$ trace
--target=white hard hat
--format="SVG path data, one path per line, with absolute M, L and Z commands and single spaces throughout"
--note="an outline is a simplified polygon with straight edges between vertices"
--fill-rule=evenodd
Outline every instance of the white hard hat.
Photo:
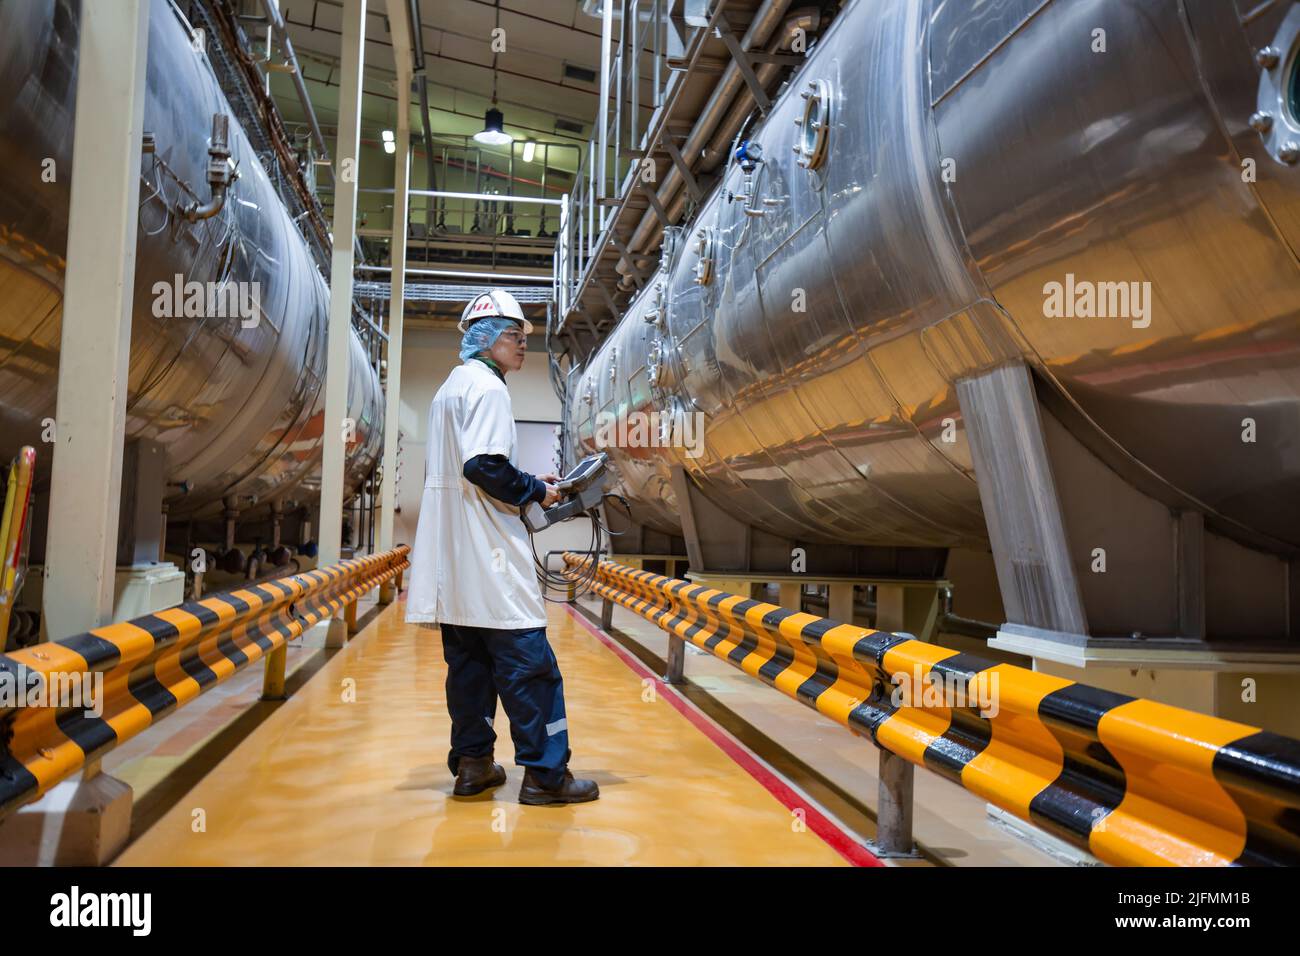
M 498 316 L 508 318 L 521 323 L 525 334 L 533 333 L 533 324 L 526 319 L 518 302 L 509 292 L 499 289 L 492 289 L 476 296 L 468 303 L 463 312 L 457 328 L 463 333 L 475 321 L 482 318 Z

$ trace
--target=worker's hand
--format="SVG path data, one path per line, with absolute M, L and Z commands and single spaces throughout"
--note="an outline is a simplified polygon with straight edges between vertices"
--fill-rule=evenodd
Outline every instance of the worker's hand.
M 543 507 L 548 507 L 560 501 L 563 496 L 563 492 L 552 483 L 546 482 L 546 493 L 542 503 Z
M 538 475 L 537 478 L 547 484 L 556 484 L 561 480 L 559 475 L 547 473 L 549 474 Z

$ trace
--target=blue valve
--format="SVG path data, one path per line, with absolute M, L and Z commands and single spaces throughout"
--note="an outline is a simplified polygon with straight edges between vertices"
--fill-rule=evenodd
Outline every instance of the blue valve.
M 762 149 L 759 143 L 747 140 L 739 144 L 735 152 L 735 157 L 738 163 L 745 172 L 751 172 L 757 164 L 762 162 Z

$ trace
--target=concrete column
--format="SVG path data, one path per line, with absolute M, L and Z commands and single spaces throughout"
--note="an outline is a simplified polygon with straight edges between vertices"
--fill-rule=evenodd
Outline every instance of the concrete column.
M 397 67 L 398 120 L 395 135 L 393 221 L 391 243 L 391 288 L 388 330 L 386 403 L 378 536 L 378 551 L 390 550 L 394 543 L 394 512 L 396 501 L 397 450 L 400 419 L 400 399 L 404 306 L 404 275 L 407 241 L 407 222 L 409 198 L 410 140 L 411 41 L 405 0 L 387 0 L 389 21 Z M 394 589 L 389 583 L 380 592 L 390 595 Z
M 831 582 L 828 587 L 828 617 L 845 624 L 853 624 L 853 610 L 854 586 L 852 582 Z
M 343 12 L 338 130 L 335 158 L 335 184 L 332 258 L 321 488 L 319 542 L 319 565 L 324 566 L 339 562 L 341 552 L 341 521 L 344 494 L 343 479 L 345 452 L 344 434 L 350 361 L 350 339 L 357 198 L 360 117 L 366 0 L 344 0 Z
M 341 559 L 345 450 L 344 434 L 350 367 L 350 339 L 357 198 L 360 117 L 366 0 L 344 0 L 341 46 L 341 68 L 336 155 L 332 259 L 322 463 L 318 567 L 337 563 Z M 326 628 L 325 647 L 342 647 L 346 640 L 346 623 L 340 618 L 331 618 L 317 626 Z
M 110 622 L 113 606 L 138 216 L 149 11 L 148 0 L 113 0 L 82 4 L 73 156 L 71 174 L 71 201 L 63 309 L 42 623 L 48 639 L 60 639 Z
M 901 585 L 881 584 L 876 587 L 877 611 L 875 626 L 877 630 L 895 632 L 905 630 L 905 588 Z

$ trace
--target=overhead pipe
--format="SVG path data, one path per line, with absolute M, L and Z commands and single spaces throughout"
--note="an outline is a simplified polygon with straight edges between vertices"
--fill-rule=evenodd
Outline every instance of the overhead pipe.
M 436 172 L 433 156 L 433 145 L 429 103 L 427 77 L 425 70 L 422 30 L 422 21 L 418 0 L 409 0 L 407 8 L 409 34 L 412 38 L 413 72 L 415 76 L 420 111 L 428 189 L 437 190 Z M 430 204 L 426 198 L 425 208 L 426 222 L 425 227 L 427 232 L 433 228 L 433 216 Z
M 261 0 L 262 6 L 275 36 L 278 41 L 287 64 L 292 67 L 291 72 L 295 89 L 309 126 L 312 139 L 333 184 L 334 178 L 328 147 L 316 117 L 300 66 L 287 30 L 287 26 L 278 9 L 277 0 Z
M 725 116 L 728 107 L 739 92 L 746 103 L 753 103 L 739 68 L 734 61 L 728 63 L 718 83 L 714 88 L 680 151 L 687 160 L 699 154 Z M 741 48 L 747 51 L 764 47 L 779 25 L 792 0 L 767 0 L 759 9 L 740 41 Z M 660 225 L 652 207 L 646 211 L 627 246 L 632 253 L 646 249 Z M 660 204 L 666 210 L 685 184 L 676 164 L 670 164 L 656 193 Z M 621 270 L 626 268 L 620 260 Z
M 735 102 L 701 154 L 698 172 L 709 173 L 727 161 L 735 138 L 753 112 L 754 104 L 746 86 L 745 94 Z M 809 33 L 817 31 L 820 24 L 820 12 L 812 8 L 804 8 L 787 18 L 781 34 L 769 44 L 766 52 L 775 54 L 788 50 L 793 41 L 796 31 L 801 29 Z M 760 64 L 754 72 L 761 85 L 766 86 L 781 69 L 778 64 Z M 687 193 L 680 191 L 666 209 L 670 219 L 679 219 L 685 208 Z
M 722 124 L 717 129 L 702 153 L 700 169 L 708 173 L 728 159 L 731 143 L 740 128 L 753 109 L 753 100 L 746 85 L 744 95 L 733 104 Z M 774 54 L 789 50 L 797 33 L 801 31 L 807 35 L 817 33 L 821 24 L 821 13 L 817 8 L 805 7 L 795 11 L 786 17 L 779 35 L 768 46 L 765 52 Z M 766 86 L 779 72 L 781 68 L 778 64 L 762 63 L 756 68 L 755 73 L 761 85 Z

